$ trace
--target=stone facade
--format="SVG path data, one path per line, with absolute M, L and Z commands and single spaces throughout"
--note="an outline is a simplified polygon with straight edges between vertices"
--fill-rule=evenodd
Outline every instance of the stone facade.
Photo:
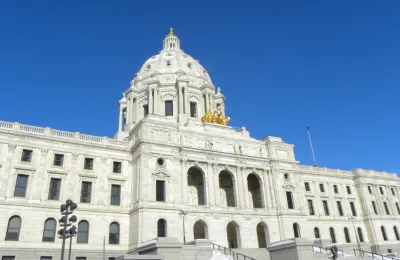
M 85 220 L 89 225 L 87 242 L 78 243 L 74 237 L 73 246 L 76 256 L 84 256 L 94 260 L 93 254 L 102 254 L 104 240 L 106 257 L 114 257 L 134 251 L 143 242 L 165 235 L 183 240 L 183 227 L 182 210 L 188 213 L 185 217 L 185 235 L 187 241 L 197 238 L 207 238 L 219 245 L 243 248 L 267 247 L 270 243 L 298 236 L 314 240 L 317 227 L 320 238 L 331 238 L 330 228 L 333 228 L 337 244 L 352 244 L 357 249 L 357 239 L 374 251 L 387 252 L 388 248 L 400 253 L 400 238 L 394 229 L 400 230 L 400 179 L 396 174 L 358 169 L 349 171 L 303 166 L 295 159 L 294 146 L 284 142 L 278 137 L 269 136 L 262 140 L 253 139 L 244 127 L 237 129 L 227 126 L 201 122 L 201 118 L 208 109 L 225 114 L 224 97 L 214 86 L 206 70 L 194 59 L 180 50 L 180 43 L 176 35 L 170 34 L 165 38 L 162 51 L 148 60 L 131 82 L 131 86 L 119 102 L 120 114 L 118 131 L 113 139 L 0 121 L 0 232 L 0 256 L 14 255 L 19 259 L 40 259 L 39 256 L 58 256 L 61 242 L 56 236 L 54 242 L 42 242 L 45 222 L 48 218 L 60 219 L 59 207 L 67 198 L 78 202 L 78 222 Z M 18 238 L 6 239 L 12 216 L 19 216 Z M 117 223 L 119 227 L 117 244 L 109 244 L 110 223 Z M 82 182 L 90 184 L 90 202 L 82 202 Z M 52 178 L 60 181 L 56 188 L 57 197 L 49 196 Z M 55 166 L 55 154 L 63 156 L 62 166 Z M 28 161 L 23 160 L 23 150 L 32 151 Z M 86 158 L 92 160 L 92 169 L 85 169 Z M 112 195 L 118 197 L 119 205 L 112 205 Z M 112 192 L 113 187 L 119 187 L 117 195 Z M 346 243 L 345 227 L 350 241 Z M 386 241 L 381 232 L 385 227 Z M 377 214 L 372 205 L 373 200 L 376 206 Z M 362 234 L 356 237 L 359 227 Z M 353 222 L 349 219 L 355 211 Z M 26 179 L 18 179 L 19 175 Z

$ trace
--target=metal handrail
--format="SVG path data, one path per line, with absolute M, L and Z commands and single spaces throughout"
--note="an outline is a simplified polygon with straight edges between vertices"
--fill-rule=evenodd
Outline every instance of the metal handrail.
M 360 254 L 358 255 L 361 256 L 365 258 L 366 253 L 371 255 L 373 260 L 374 258 L 375 260 L 374 256 L 382 257 L 380 258 L 383 260 L 395 260 L 399 258 L 394 258 L 389 256 L 385 256 L 377 253 L 374 253 L 358 249 L 353 249 L 355 257 L 356 256 L 357 256 L 356 252 L 357 250 Z
M 323 248 L 316 246 L 312 245 L 311 247 L 312 247 L 313 252 L 318 253 L 322 253 L 321 251 L 323 250 L 325 252 L 327 251 Z M 343 250 L 338 250 L 338 255 L 340 255 L 340 253 L 343 257 L 344 253 Z M 318 252 L 314 251 L 314 248 L 317 248 L 321 250 Z M 329 251 L 328 251 L 329 253 L 331 252 Z
M 217 248 L 219 252 L 222 252 L 221 249 L 222 248 L 225 255 L 227 255 L 226 251 L 227 252 L 228 250 L 229 256 L 230 254 L 233 258 L 234 259 L 239 260 L 239 256 L 240 256 L 245 260 L 249 259 L 250 260 L 256 260 L 256 259 L 245 255 L 240 253 L 236 252 L 230 248 L 225 247 L 217 244 L 211 243 L 214 251 Z

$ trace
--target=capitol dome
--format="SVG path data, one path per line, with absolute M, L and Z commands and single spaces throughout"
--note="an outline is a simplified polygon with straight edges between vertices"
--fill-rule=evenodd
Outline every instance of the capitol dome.
M 207 72 L 201 64 L 195 59 L 191 56 L 187 54 L 180 49 L 180 41 L 177 36 L 173 32 L 171 27 L 169 35 L 167 35 L 163 42 L 163 50 L 161 50 L 159 54 L 153 56 L 146 61 L 143 65 L 139 71 L 135 76 L 135 80 L 141 80 L 146 78 L 150 76 L 156 72 L 163 74 L 168 74 L 183 73 L 189 76 L 194 76 L 202 79 L 212 83 L 210 78 Z

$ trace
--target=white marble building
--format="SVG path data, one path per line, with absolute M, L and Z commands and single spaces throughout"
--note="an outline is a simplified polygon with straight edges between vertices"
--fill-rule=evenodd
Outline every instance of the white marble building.
M 269 136 L 262 140 L 253 139 L 244 127 L 240 129 L 201 120 L 206 111 L 214 110 L 225 115 L 224 97 L 220 90 L 216 90 L 209 75 L 199 62 L 181 50 L 179 38 L 171 32 L 163 41 L 163 50 L 146 61 L 119 102 L 119 129 L 114 138 L 101 137 L 0 121 L 0 259 L 57 259 L 62 244 L 56 233 L 56 222 L 60 218 L 59 207 L 68 198 L 78 203 L 77 216 L 78 237 L 73 239 L 74 259 L 100 259 L 104 240 L 107 259 L 132 251 L 141 243 L 159 236 L 176 237 L 183 241 L 183 228 L 181 210 L 187 212 L 185 219 L 185 235 L 187 241 L 197 238 L 207 238 L 220 245 L 243 248 L 266 247 L 269 243 L 297 236 L 312 239 L 317 237 L 332 239 L 339 245 L 355 248 L 359 246 L 370 251 L 386 252 L 390 249 L 400 253 L 400 179 L 396 174 L 358 169 L 350 171 L 304 166 L 296 160 L 292 144 L 285 143 L 280 137 Z M 354 224 L 349 220 L 354 215 Z

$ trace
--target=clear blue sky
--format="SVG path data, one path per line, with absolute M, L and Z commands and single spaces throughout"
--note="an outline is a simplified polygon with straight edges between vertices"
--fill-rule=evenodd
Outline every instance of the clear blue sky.
M 295 157 L 303 164 L 313 164 L 305 127 L 310 124 L 318 165 L 324 167 L 346 169 L 363 168 L 400 173 L 400 104 L 400 1 L 339 0 L 335 1 L 114 1 L 44 1 L 0 1 L 0 86 L 1 90 L 0 109 L 0 120 L 11 121 L 103 136 L 113 136 L 118 126 L 118 101 L 145 60 L 159 51 L 169 27 L 173 27 L 181 42 L 182 49 L 199 60 L 208 71 L 215 85 L 221 88 L 227 100 L 227 114 L 232 118 L 230 126 L 245 126 L 256 139 L 270 135 L 281 136 L 284 141 L 295 144 Z

